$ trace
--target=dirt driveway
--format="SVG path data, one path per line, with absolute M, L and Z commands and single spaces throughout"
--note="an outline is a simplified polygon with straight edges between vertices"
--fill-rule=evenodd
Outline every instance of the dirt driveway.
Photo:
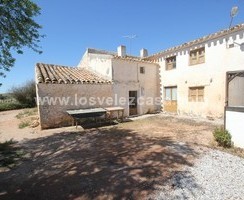
M 216 126 L 206 122 L 196 122 L 188 119 L 184 119 L 161 115 L 157 115 L 143 119 L 139 119 L 131 122 L 124 123 L 114 126 L 82 130 L 74 133 L 70 131 L 65 131 L 60 132 L 61 129 L 54 129 L 38 138 L 39 132 L 35 132 L 35 138 L 25 139 L 16 144 L 11 144 L 8 150 L 23 150 L 23 155 L 18 161 L 15 167 L 9 169 L 4 167 L 0 173 L 0 199 L 146 199 L 146 197 L 157 190 L 157 186 L 166 181 L 185 166 L 191 166 L 196 158 L 200 157 L 203 151 L 204 153 L 208 149 L 200 145 L 207 145 L 211 143 L 212 139 L 212 131 Z

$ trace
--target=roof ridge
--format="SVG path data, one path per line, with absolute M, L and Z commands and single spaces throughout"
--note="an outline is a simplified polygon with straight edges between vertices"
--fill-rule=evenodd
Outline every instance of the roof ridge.
M 76 66 L 70 66 L 57 64 L 47 63 L 38 62 L 38 63 L 35 64 L 37 65 L 41 65 L 39 64 L 46 65 L 52 65 L 54 67 L 61 67 L 72 68 L 76 68 Z
M 108 54 L 114 56 L 118 56 L 118 53 L 115 51 L 109 51 L 101 49 L 93 48 L 87 48 L 89 54 L 89 49 L 90 50 L 95 52 L 90 52 L 91 53 L 101 53 Z M 130 55 L 126 54 L 126 56 L 134 58 L 140 58 L 140 56 Z
M 118 52 L 109 51 L 101 49 L 93 48 L 89 48 L 91 47 L 87 48 L 88 53 L 100 53 L 112 55 L 116 55 L 117 53 Z M 95 51 L 93 52 L 89 52 L 89 50 L 91 51 Z
M 119 59 L 124 60 L 137 62 L 152 63 L 157 64 L 155 63 L 154 62 L 150 60 L 146 60 L 145 58 L 137 57 L 133 57 L 127 56 L 123 57 L 119 56 L 115 56 L 112 58 L 117 59 Z

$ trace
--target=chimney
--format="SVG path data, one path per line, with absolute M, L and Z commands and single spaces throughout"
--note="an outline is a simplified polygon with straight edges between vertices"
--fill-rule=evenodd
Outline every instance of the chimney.
M 140 50 L 140 57 L 143 58 L 148 56 L 148 52 L 146 48 L 145 50 L 144 48 Z
M 120 46 L 117 48 L 118 56 L 125 57 L 126 55 L 126 46 L 120 45 L 122 46 Z

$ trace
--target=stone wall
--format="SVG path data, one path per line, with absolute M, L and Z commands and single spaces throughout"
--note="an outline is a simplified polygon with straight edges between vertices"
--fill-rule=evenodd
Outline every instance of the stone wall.
M 39 99 L 39 103 L 38 107 L 40 119 L 41 128 L 44 129 L 49 128 L 60 127 L 70 125 L 72 124 L 72 119 L 66 112 L 66 110 L 79 109 L 86 108 L 105 107 L 109 107 L 105 100 L 103 101 L 101 100 L 113 97 L 113 86 L 110 84 L 48 84 L 42 83 L 37 85 L 37 98 Z M 96 99 L 100 97 L 100 102 Z M 96 100 L 89 101 L 92 98 Z

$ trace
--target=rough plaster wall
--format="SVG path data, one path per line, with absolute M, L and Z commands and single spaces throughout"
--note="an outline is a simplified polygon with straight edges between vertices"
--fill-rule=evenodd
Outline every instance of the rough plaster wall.
M 137 91 L 138 97 L 144 98 L 146 102 L 147 98 L 156 98 L 160 99 L 159 82 L 159 65 L 149 63 L 133 62 L 120 59 L 113 59 L 112 63 L 113 69 L 113 80 L 115 83 L 123 85 L 123 95 L 129 97 L 129 91 Z M 148 105 L 142 104 L 144 105 L 138 105 L 138 114 L 146 114 L 144 113 L 159 111 L 160 109 L 160 105 L 157 106 L 153 104 L 152 105 Z M 140 67 L 145 67 L 145 74 L 140 74 Z M 121 87 L 114 90 L 117 93 L 121 93 Z
M 128 101 L 129 95 L 129 91 L 137 91 L 138 97 L 142 97 L 146 98 L 149 97 L 156 98 L 160 98 L 160 91 L 159 70 L 159 66 L 155 64 L 138 62 L 134 62 L 123 60 L 116 59 L 112 59 L 111 55 L 98 54 L 86 52 L 83 57 L 78 67 L 85 67 L 89 66 L 89 68 L 101 74 L 114 81 L 113 92 L 119 97 L 125 97 L 127 100 L 127 105 L 119 105 L 125 108 L 125 115 L 129 115 L 129 103 Z M 160 110 L 162 106 L 148 105 L 138 106 L 138 114 L 144 114 L 150 112 L 154 112 Z M 145 68 L 146 74 L 140 74 L 139 71 L 141 66 Z
M 238 45 L 233 48 L 226 48 L 226 38 L 222 38 L 214 40 L 202 45 L 205 45 L 205 63 L 191 66 L 189 66 L 189 53 L 190 49 L 186 49 L 166 56 L 170 56 L 177 55 L 177 64 L 176 69 L 165 71 L 165 61 L 163 60 L 159 62 L 160 66 L 161 84 L 161 91 L 162 99 L 164 96 L 164 87 L 169 86 L 177 86 L 178 90 L 178 113 L 183 114 L 200 116 L 205 117 L 209 116 L 214 117 L 223 117 L 225 101 L 225 77 L 227 71 L 241 70 L 244 66 L 244 49 Z M 204 102 L 188 102 L 188 91 L 189 87 L 193 87 L 196 86 L 205 86 L 205 97 Z M 240 44 L 244 42 L 243 35 L 243 31 L 229 36 L 227 41 L 234 40 Z M 202 47 L 200 45 L 196 47 Z
M 56 99 L 56 104 L 48 104 L 46 101 L 38 106 L 39 111 L 41 128 L 43 129 L 48 128 L 60 127 L 72 124 L 72 119 L 66 112 L 66 110 L 79 109 L 85 108 L 100 107 L 106 107 L 119 106 L 124 108 L 124 117 L 129 115 L 129 99 L 128 90 L 136 90 L 140 95 L 140 84 L 137 82 L 130 82 L 128 83 L 116 83 L 109 85 L 92 85 L 88 84 L 86 85 L 78 84 L 80 85 L 66 84 L 37 84 L 37 96 L 42 98 L 47 97 L 50 99 Z M 150 109 L 151 111 L 155 111 L 155 106 L 143 106 L 143 110 L 139 110 L 139 114 L 144 114 Z M 97 104 L 90 104 L 94 102 L 88 102 L 83 106 L 84 98 L 89 99 L 91 98 L 95 98 Z M 149 95 L 156 96 L 151 90 Z M 63 100 L 64 105 L 60 103 L 59 99 Z M 120 101 L 120 98 L 124 98 L 125 100 Z
M 107 97 L 112 97 L 113 93 L 113 85 L 92 85 L 86 84 L 82 85 L 82 84 L 77 85 L 69 84 L 37 84 L 37 89 L 38 97 L 43 97 L 64 98 L 69 99 L 69 101 L 61 105 L 58 99 L 56 105 L 50 105 L 46 102 L 42 105 L 38 106 L 39 110 L 41 127 L 42 129 L 48 128 L 59 127 L 67 125 L 71 125 L 72 119 L 66 112 L 66 110 L 73 109 L 77 109 L 106 106 L 107 107 L 106 103 L 101 101 L 94 105 L 88 105 L 88 103 L 84 105 L 79 104 L 79 100 L 83 97 L 89 98 L 90 97 L 96 97 L 94 98 L 100 97 L 101 99 Z M 101 103 L 102 102 L 102 105 L 97 105 Z M 83 99 L 81 103 L 84 103 Z
M 82 58 L 79 64 L 78 63 L 78 67 L 91 68 L 89 69 L 93 70 L 102 75 L 110 80 L 112 79 L 112 67 L 111 60 L 112 56 L 110 55 L 102 54 L 88 53 L 86 50 L 86 52 Z

